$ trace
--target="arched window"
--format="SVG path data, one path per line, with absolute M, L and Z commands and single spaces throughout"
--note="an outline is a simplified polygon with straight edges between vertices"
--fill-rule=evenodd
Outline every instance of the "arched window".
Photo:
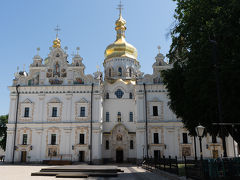
M 106 99 L 109 99 L 109 93 L 106 93 Z
M 109 73 L 108 76 L 111 77 L 111 69 L 109 69 Z
M 129 95 L 129 99 L 132 99 L 133 97 L 132 93 L 130 91 Z
M 122 68 L 120 66 L 118 69 L 118 75 L 121 76 L 122 76 Z
M 132 69 L 129 69 L 129 77 L 132 77 Z

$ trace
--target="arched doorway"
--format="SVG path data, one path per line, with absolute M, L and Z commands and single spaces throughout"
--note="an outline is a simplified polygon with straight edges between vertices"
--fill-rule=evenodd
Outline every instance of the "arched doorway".
M 123 149 L 121 148 L 117 148 L 116 151 L 116 162 L 118 163 L 122 163 L 124 158 L 123 157 Z

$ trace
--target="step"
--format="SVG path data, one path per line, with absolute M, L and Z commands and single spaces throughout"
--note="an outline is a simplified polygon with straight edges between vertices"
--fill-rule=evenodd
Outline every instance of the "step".
M 88 178 L 88 174 L 80 173 L 59 173 L 61 174 L 57 174 L 56 177 L 57 178 Z
M 36 173 L 31 173 L 31 176 L 55 176 L 60 172 L 34 172 Z

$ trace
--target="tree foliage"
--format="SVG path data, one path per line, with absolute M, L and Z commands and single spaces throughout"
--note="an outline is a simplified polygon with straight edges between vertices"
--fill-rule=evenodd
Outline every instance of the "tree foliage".
M 8 115 L 4 115 L 0 116 L 0 147 L 5 150 L 6 146 L 7 131 L 7 127 L 6 125 L 8 121 Z
M 216 134 L 220 132 L 226 135 L 230 133 L 240 145 L 240 126 L 235 125 L 233 129 L 231 126 L 224 126 L 221 131 L 219 127 L 211 123 L 219 123 L 219 113 L 216 80 L 216 74 L 219 79 L 219 88 L 221 104 L 221 109 L 223 122 L 232 123 L 240 123 L 240 32 L 240 0 L 174 0 L 177 4 L 175 11 L 175 25 L 171 32 L 172 42 L 168 56 L 173 66 L 173 68 L 163 72 L 164 82 L 168 90 L 170 99 L 170 108 L 175 112 L 178 117 L 182 118 L 185 126 L 193 136 L 195 133 L 195 128 L 199 123 L 206 127 L 207 132 L 211 134 Z M 213 50 L 213 44 L 211 40 L 217 42 L 216 51 Z M 213 60 L 216 56 L 217 63 Z

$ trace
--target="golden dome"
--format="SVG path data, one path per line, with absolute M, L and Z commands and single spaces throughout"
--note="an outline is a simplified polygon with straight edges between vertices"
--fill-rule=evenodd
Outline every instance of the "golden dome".
M 120 14 L 115 24 L 116 25 L 115 29 L 117 33 L 116 41 L 108 46 L 105 51 L 105 60 L 110 58 L 117 57 L 127 57 L 135 59 L 137 59 L 137 51 L 135 47 L 130 44 L 126 42 L 125 38 L 126 22 L 123 18 L 120 10 Z
M 61 47 L 61 43 L 60 39 L 56 38 L 53 42 L 53 46 L 52 47 L 56 48 L 60 48 Z

